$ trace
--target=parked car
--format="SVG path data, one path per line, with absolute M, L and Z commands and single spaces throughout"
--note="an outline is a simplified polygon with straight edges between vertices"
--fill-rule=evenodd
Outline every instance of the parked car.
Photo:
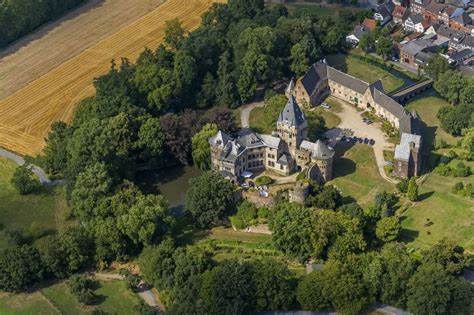
M 369 144 L 372 146 L 375 144 L 375 140 L 371 139 L 370 138 Z
M 364 144 L 368 144 L 369 143 L 369 139 L 368 138 L 364 138 Z
M 322 107 L 326 109 L 330 109 L 332 107 L 326 103 L 322 103 L 321 106 Z
M 395 62 L 399 62 L 399 58 L 395 57 L 397 56 L 392 56 L 391 60 Z
M 363 138 L 359 138 L 357 139 L 359 143 L 363 143 L 364 142 Z
M 250 184 L 246 182 L 245 182 L 241 184 L 241 187 L 244 188 L 250 188 Z
M 347 138 L 346 136 L 342 136 L 341 138 L 341 142 L 344 142 L 348 139 Z

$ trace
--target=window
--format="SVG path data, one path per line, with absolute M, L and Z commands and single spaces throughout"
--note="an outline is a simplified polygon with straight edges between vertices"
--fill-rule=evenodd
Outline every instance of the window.
M 283 165 L 280 165 L 280 170 L 283 170 L 284 169 Z

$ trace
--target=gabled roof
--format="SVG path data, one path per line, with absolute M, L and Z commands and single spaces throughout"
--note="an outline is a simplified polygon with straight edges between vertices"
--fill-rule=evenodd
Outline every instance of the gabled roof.
M 284 108 L 280 114 L 278 118 L 277 123 L 285 124 L 289 126 L 293 126 L 297 127 L 301 125 L 306 121 L 305 116 L 303 112 L 297 103 L 297 102 L 293 95 L 291 95 Z
M 422 20 L 423 22 L 423 16 L 420 14 L 411 14 L 407 19 L 407 20 L 411 20 L 413 23 L 415 25 L 421 22 Z
M 369 30 L 364 28 L 363 26 L 359 25 L 358 24 L 350 34 L 351 35 L 355 36 L 358 40 L 360 40 L 364 34 L 369 32 Z
M 291 94 L 294 87 L 294 80 L 292 79 L 288 85 L 285 91 L 286 93 L 286 94 L 290 95 Z
M 287 155 L 288 154 L 283 153 L 279 158 L 277 161 L 278 164 L 287 165 L 288 165 L 288 159 L 289 159 Z
M 404 109 L 400 104 L 384 93 L 378 90 L 379 89 L 374 89 L 374 101 L 378 104 L 383 108 L 396 117 L 400 119 L 402 117 L 403 117 L 406 112 Z
M 391 14 L 392 14 L 392 16 L 400 18 L 403 18 L 407 12 L 407 8 L 397 5 L 393 10 Z
M 393 11 L 394 6 L 392 2 L 391 1 L 387 1 L 376 7 L 375 12 L 381 15 L 384 19 L 391 16 L 391 12 Z
M 237 140 L 233 140 L 228 142 L 227 142 L 221 154 L 221 159 L 231 162 L 235 162 L 238 156 L 243 152 L 245 148 L 240 145 Z
M 453 20 L 463 25 L 464 26 L 471 23 L 472 21 L 472 19 L 467 12 L 463 12 L 463 13 L 457 16 L 452 19 Z
M 470 47 L 472 50 L 474 47 L 474 36 L 469 35 L 467 36 L 466 36 L 462 42 L 462 45 L 466 47 Z
M 278 149 L 281 139 L 278 137 L 270 135 L 262 134 L 258 134 L 259 136 L 262 140 L 264 144 L 268 146 L 273 148 Z
M 312 158 L 323 160 L 329 159 L 333 157 L 335 153 L 331 150 L 329 148 L 325 143 L 320 140 L 319 140 L 315 143 L 305 140 L 300 144 L 300 149 L 309 150 L 312 154 Z
M 319 81 L 320 81 L 327 78 L 327 64 L 321 61 L 317 61 L 319 62 L 314 63 L 310 68 L 300 80 L 304 88 L 308 94 L 309 95 L 311 95 L 315 89 Z
M 359 93 L 360 94 L 364 94 L 368 87 L 368 83 L 335 69 L 331 67 L 328 67 L 327 72 L 328 70 L 328 78 L 332 80 Z

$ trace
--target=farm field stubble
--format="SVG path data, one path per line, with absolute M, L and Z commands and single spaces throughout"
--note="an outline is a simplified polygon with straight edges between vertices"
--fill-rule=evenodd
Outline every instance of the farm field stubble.
M 72 117 L 76 102 L 94 93 L 93 79 L 107 72 L 110 67 L 110 61 L 114 59 L 119 60 L 124 57 L 134 61 L 145 47 L 155 49 L 163 40 L 166 20 L 178 18 L 186 29 L 192 29 L 197 27 L 201 20 L 201 16 L 213 2 L 225 2 L 222 0 L 218 1 L 208 0 L 168 0 L 151 12 L 93 46 L 32 82 L 25 87 L 0 102 L 0 146 L 21 154 L 35 155 L 40 153 L 51 124 L 56 121 L 69 121 Z

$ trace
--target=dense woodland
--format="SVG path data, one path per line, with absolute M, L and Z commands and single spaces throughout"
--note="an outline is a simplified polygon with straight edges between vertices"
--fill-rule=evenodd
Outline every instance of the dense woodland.
M 252 99 L 257 90 L 271 87 L 275 80 L 300 74 L 324 54 L 342 50 L 345 36 L 355 22 L 364 18 L 344 11 L 335 18 L 319 19 L 309 14 L 289 15 L 284 5 L 264 8 L 263 0 L 230 0 L 228 4 L 214 4 L 203 17 L 202 27 L 187 34 L 178 21 L 169 21 L 164 44 L 155 51 L 145 50 L 135 64 L 125 59 L 118 64 L 113 61 L 110 73 L 95 80 L 96 95 L 80 102 L 71 124 L 55 123 L 48 137 L 42 163 L 52 176 L 66 179 L 71 225 L 54 234 L 31 241 L 17 234 L 15 246 L 0 253 L 0 289 L 13 292 L 23 291 L 45 278 L 64 279 L 89 267 L 106 268 L 111 262 L 138 259 L 143 278 L 159 290 L 170 314 L 243 314 L 255 310 L 301 309 L 313 311 L 335 309 L 345 314 L 356 314 L 369 304 L 378 301 L 410 310 L 415 314 L 465 314 L 470 312 L 472 294 L 470 285 L 459 277 L 461 270 L 471 262 L 461 249 L 446 239 L 419 257 L 413 257 L 402 244 L 395 242 L 402 226 L 394 215 L 395 195 L 384 192 L 378 194 L 366 212 L 356 203 L 341 196 L 335 188 L 311 183 L 311 194 L 305 205 L 290 204 L 283 199 L 272 209 L 252 209 L 252 205 L 235 203 L 235 186 L 214 172 L 209 171 L 192 180 L 186 199 L 185 217 L 173 216 L 163 196 L 145 193 L 139 182 L 140 174 L 177 164 L 195 163 L 202 169 L 208 168 L 208 135 L 220 128 L 232 134 L 237 131 L 233 108 Z M 201 230 L 228 223 L 229 216 L 245 217 L 244 212 L 266 217 L 273 232 L 273 244 L 292 261 L 306 262 L 309 258 L 325 264 L 322 270 L 298 277 L 288 267 L 287 261 L 268 257 L 245 260 L 231 259 L 217 261 L 212 258 L 212 249 L 191 244 L 183 235 L 184 230 Z M 83 280 L 72 278 L 69 285 L 79 291 L 87 286 Z M 417 199 L 416 183 L 402 189 Z
M 26 34 L 33 31 L 45 23 L 53 20 L 59 17 L 69 10 L 87 1 L 87 0 L 6 0 L 0 1 L 0 48 L 4 47 L 10 43 L 20 38 Z

